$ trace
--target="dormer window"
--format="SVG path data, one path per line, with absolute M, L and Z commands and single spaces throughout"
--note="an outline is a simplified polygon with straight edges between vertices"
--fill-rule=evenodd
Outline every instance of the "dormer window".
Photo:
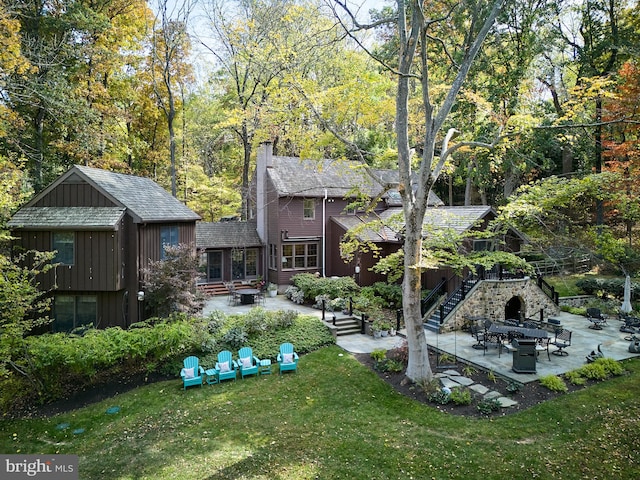
M 303 218 L 306 220 L 314 220 L 315 218 L 315 199 L 304 199 L 303 202 Z

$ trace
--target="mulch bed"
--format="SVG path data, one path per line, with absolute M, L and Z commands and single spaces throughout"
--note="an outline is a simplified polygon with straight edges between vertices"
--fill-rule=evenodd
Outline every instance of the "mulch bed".
M 441 371 L 452 369 L 493 391 L 497 391 L 503 396 L 508 397 L 519 403 L 515 406 L 501 409 L 489 414 L 481 412 L 478 408 L 478 404 L 481 399 L 477 393 L 470 405 L 457 405 L 452 402 L 444 405 L 430 402 L 428 393 L 424 389 L 405 378 L 404 371 L 398 373 L 377 371 L 374 367 L 374 362 L 370 354 L 353 354 L 359 361 L 376 373 L 383 380 L 402 395 L 432 406 L 438 410 L 452 414 L 473 417 L 502 416 L 512 414 L 529 408 L 540 403 L 567 394 L 552 391 L 541 385 L 539 381 L 526 383 L 515 393 L 510 393 L 507 388 L 511 382 L 501 377 L 496 377 L 494 382 L 490 377 L 487 371 L 474 367 L 472 372 L 464 371 L 466 364 L 459 362 L 454 365 L 448 365 L 439 368 L 437 364 L 437 356 L 434 351 L 430 351 L 431 370 L 435 374 Z M 401 349 L 387 351 L 387 358 L 402 358 Z M 568 391 L 572 392 L 586 387 L 573 385 L 567 382 Z

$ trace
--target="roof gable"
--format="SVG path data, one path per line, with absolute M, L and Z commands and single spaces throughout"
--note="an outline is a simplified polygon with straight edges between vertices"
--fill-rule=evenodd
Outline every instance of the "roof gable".
M 148 178 L 118 173 L 90 167 L 75 165 L 25 205 L 30 208 L 42 197 L 61 185 L 66 184 L 88 183 L 117 206 L 125 207 L 136 223 L 149 223 L 195 221 L 201 219 L 198 215 L 152 180 Z

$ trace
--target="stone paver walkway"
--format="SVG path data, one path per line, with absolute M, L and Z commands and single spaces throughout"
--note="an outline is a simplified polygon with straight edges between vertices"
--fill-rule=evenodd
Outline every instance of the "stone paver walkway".
M 443 388 L 447 388 L 452 389 L 458 387 L 466 387 L 481 395 L 484 400 L 496 399 L 502 408 L 507 408 L 512 407 L 518 404 L 515 400 L 504 396 L 500 393 L 489 389 L 483 385 L 477 384 L 471 379 L 462 375 L 457 370 L 446 370 L 446 371 L 435 374 L 435 377 L 439 379 Z

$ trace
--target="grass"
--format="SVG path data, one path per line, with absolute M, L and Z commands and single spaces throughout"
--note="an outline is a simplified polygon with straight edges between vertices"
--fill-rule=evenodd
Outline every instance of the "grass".
M 312 479 L 535 478 L 640 478 L 640 452 L 633 446 L 640 444 L 640 360 L 624 362 L 629 373 L 516 414 L 492 419 L 468 419 L 444 413 L 401 396 L 351 356 L 333 345 L 301 357 L 297 373 L 251 378 L 183 391 L 179 379 L 146 386 L 92 406 L 47 419 L 0 420 L 0 452 L 34 454 L 44 453 L 77 454 L 80 458 L 80 479 Z M 120 414 L 108 415 L 105 410 L 114 404 L 121 408 Z M 70 423 L 66 430 L 55 429 L 61 423 Z M 73 435 L 73 429 L 84 428 L 84 433 Z
M 552 286 L 558 293 L 560 297 L 567 297 L 571 296 L 584 295 L 584 292 L 576 286 L 576 283 L 590 274 L 574 274 L 570 275 L 562 275 L 545 277 L 544 280 Z

